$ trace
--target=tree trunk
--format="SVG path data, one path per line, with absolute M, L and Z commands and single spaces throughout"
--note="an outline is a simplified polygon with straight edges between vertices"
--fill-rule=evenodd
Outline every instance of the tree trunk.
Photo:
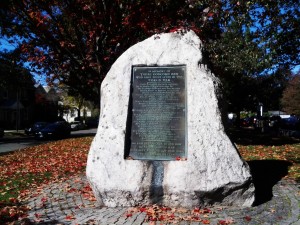
M 79 121 L 81 121 L 81 111 L 79 107 L 77 110 L 77 116 Z

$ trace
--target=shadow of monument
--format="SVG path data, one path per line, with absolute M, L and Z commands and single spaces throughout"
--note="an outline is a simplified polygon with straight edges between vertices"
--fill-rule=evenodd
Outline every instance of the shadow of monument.
M 151 163 L 153 167 L 153 170 L 151 182 L 149 193 L 150 195 L 150 199 L 152 204 L 161 204 L 161 203 L 163 200 L 164 192 L 163 187 L 164 169 L 163 162 L 161 161 L 152 161 Z
M 253 182 L 255 187 L 255 199 L 254 206 L 256 206 L 265 203 L 270 200 L 272 199 L 273 195 L 272 190 L 273 186 L 285 176 L 288 174 L 288 167 L 292 165 L 290 162 L 281 160 L 254 160 L 252 161 L 248 161 L 249 167 L 250 165 L 250 170 L 253 178 Z

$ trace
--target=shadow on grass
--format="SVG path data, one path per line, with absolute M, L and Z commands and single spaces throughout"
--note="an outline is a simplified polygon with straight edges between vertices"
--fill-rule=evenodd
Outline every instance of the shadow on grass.
M 272 199 L 273 195 L 272 189 L 275 184 L 288 174 L 288 167 L 292 165 L 290 162 L 281 160 L 254 160 L 252 161 L 248 161 L 249 167 L 250 165 L 250 170 L 253 178 L 253 182 L 255 187 L 255 199 L 254 206 L 256 206 L 264 203 Z

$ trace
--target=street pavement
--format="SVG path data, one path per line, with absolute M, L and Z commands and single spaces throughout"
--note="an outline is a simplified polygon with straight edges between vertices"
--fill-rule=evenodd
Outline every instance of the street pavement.
M 18 132 L 13 130 L 9 131 L 5 131 L 5 134 L 3 138 L 0 138 L 0 154 L 23 149 L 27 147 L 34 146 L 49 142 L 50 140 L 37 140 L 32 136 L 25 135 L 24 130 L 19 130 Z M 95 135 L 97 130 L 96 128 L 91 128 L 93 129 L 80 130 L 76 131 L 72 131 L 71 134 L 70 138 L 82 137 L 85 136 L 93 136 Z
M 271 200 L 257 206 L 245 208 L 233 207 L 210 207 L 208 212 L 203 214 L 199 214 L 200 222 L 187 220 L 191 217 L 190 211 L 180 210 L 174 212 L 174 219 L 168 222 L 164 221 L 149 221 L 146 212 L 142 210 L 124 207 L 114 208 L 100 207 L 98 203 L 86 192 L 88 185 L 87 179 L 83 175 L 78 177 L 74 177 L 66 181 L 49 185 L 37 194 L 33 194 L 26 202 L 30 207 L 29 216 L 29 220 L 38 224 L 70 224 L 74 225 L 78 224 L 121 225 L 128 225 L 132 224 L 137 225 L 144 225 L 149 224 L 153 225 L 166 224 L 172 224 L 191 225 L 210 224 L 214 225 L 221 224 L 258 225 L 276 224 L 281 225 L 300 225 L 300 212 L 299 207 L 300 201 L 299 188 L 298 184 L 292 181 L 283 179 L 273 186 L 273 196 Z
M 23 149 L 24 148 L 37 145 L 44 143 L 45 142 L 39 142 L 31 140 L 23 140 L 18 142 L 12 143 L 10 143 L 0 142 L 0 154 L 3 153 L 10 152 Z

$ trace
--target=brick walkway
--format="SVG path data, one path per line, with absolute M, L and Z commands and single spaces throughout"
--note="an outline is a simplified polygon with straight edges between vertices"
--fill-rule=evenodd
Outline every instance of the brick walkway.
M 31 209 L 29 213 L 29 219 L 37 224 L 100 224 L 102 225 L 123 224 L 127 225 L 132 224 L 136 225 L 151 224 L 172 224 L 178 222 L 177 224 L 190 225 L 204 224 L 210 222 L 209 224 L 251 224 L 255 225 L 268 224 L 278 224 L 282 225 L 289 224 L 300 224 L 300 192 L 297 184 L 286 180 L 282 180 L 273 187 L 273 199 L 256 207 L 246 208 L 226 207 L 228 208 L 215 207 L 209 208 L 209 212 L 198 214 L 202 221 L 198 222 L 192 221 L 185 221 L 181 219 L 191 218 L 191 211 L 179 210 L 174 212 L 174 220 L 170 222 L 158 221 L 152 223 L 145 221 L 147 217 L 145 212 L 141 212 L 132 208 L 113 208 L 99 207 L 91 194 L 86 178 L 82 177 L 76 177 L 61 183 L 52 184 L 47 187 L 35 197 L 31 197 L 27 202 Z

